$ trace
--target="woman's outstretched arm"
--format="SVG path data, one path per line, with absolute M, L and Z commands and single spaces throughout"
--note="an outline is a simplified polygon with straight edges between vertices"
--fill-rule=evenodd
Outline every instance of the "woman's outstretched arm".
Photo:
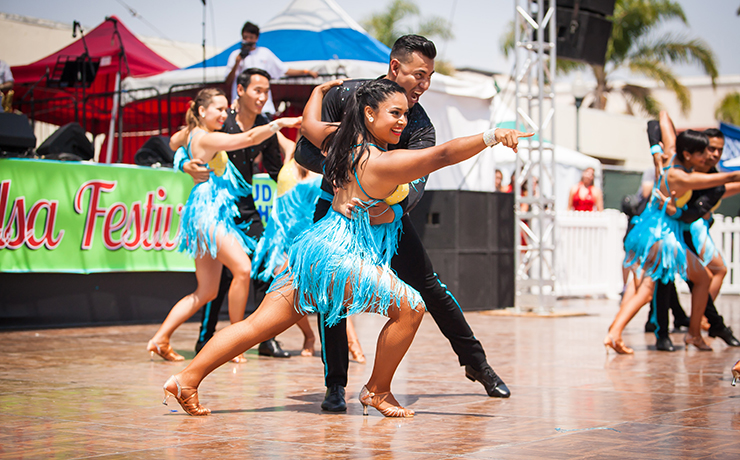
M 192 151 L 194 158 L 198 158 L 206 162 L 211 160 L 217 151 L 230 151 L 244 148 L 261 143 L 283 128 L 290 127 L 300 127 L 302 117 L 287 117 L 277 119 L 265 125 L 255 127 L 245 132 L 236 134 L 230 134 L 219 132 L 208 133 L 199 137 L 194 137 L 192 143 Z

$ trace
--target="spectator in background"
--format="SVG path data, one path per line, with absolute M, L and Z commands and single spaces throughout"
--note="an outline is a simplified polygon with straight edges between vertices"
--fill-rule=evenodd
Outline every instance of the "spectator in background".
M 503 176 L 503 174 L 501 170 L 497 169 L 495 171 L 495 182 L 494 187 L 495 185 L 495 191 L 500 192 L 504 191 L 503 190 L 502 182 Z
M 585 169 L 580 182 L 571 188 L 568 203 L 568 210 L 585 211 L 603 211 L 603 195 L 601 190 L 594 185 L 594 181 L 595 173 L 594 169 L 589 167 Z
M 289 68 L 269 49 L 256 46 L 260 32 L 259 26 L 247 21 L 242 28 L 242 44 L 241 49 L 233 51 L 230 55 L 227 64 L 226 86 L 229 90 L 230 102 L 236 101 L 237 95 L 237 85 L 236 78 L 245 70 L 251 68 L 257 68 L 265 70 L 272 79 L 278 79 L 285 75 L 290 76 L 305 76 L 318 77 L 318 73 L 308 69 L 301 70 Z M 276 112 L 271 93 L 269 93 L 268 99 L 263 108 L 263 114 L 272 114 Z
M 10 66 L 4 61 L 0 59 L 0 90 L 4 93 L 10 90 L 12 90 L 14 81 Z M 3 106 L 4 106 L 3 102 L 5 95 L 0 93 L 0 112 L 4 112 Z

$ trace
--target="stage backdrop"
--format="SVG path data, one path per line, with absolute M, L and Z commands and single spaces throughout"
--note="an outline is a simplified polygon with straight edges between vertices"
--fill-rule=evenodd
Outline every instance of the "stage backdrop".
M 194 272 L 194 261 L 176 251 L 179 216 L 192 186 L 192 179 L 183 173 L 167 169 L 122 165 L 111 166 L 87 163 L 16 159 L 0 159 L 0 272 L 13 273 L 41 272 L 50 273 L 153 272 Z M 266 174 L 255 176 L 254 193 L 257 206 L 264 221 L 269 213 L 275 189 L 275 183 Z

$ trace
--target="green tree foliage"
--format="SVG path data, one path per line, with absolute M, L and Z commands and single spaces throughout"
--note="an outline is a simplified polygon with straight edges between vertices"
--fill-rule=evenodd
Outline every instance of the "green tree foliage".
M 712 78 L 713 85 L 718 74 L 715 55 L 702 39 L 690 38 L 686 33 L 655 33 L 667 21 L 679 21 L 688 26 L 688 22 L 681 6 L 674 0 L 617 0 L 613 17 L 613 28 L 607 49 L 605 66 L 590 65 L 597 83 L 591 108 L 605 109 L 608 93 L 620 91 L 628 102 L 628 111 L 633 112 L 635 108 L 650 116 L 657 117 L 661 108 L 649 89 L 641 86 L 628 84 L 616 89 L 610 83 L 610 77 L 618 70 L 627 70 L 632 74 L 646 77 L 657 82 L 674 93 L 684 114 L 690 110 L 691 103 L 688 89 L 679 82 L 670 66 L 677 64 L 697 65 Z M 501 40 L 502 51 L 507 55 L 514 50 L 514 30 L 513 22 Z M 587 68 L 586 64 L 559 59 L 557 65 L 559 71 L 566 73 L 573 70 Z
M 412 0 L 393 0 L 383 13 L 376 13 L 361 23 L 370 34 L 384 44 L 391 47 L 399 37 L 408 34 L 416 34 L 431 38 L 435 37 L 447 40 L 454 38 L 450 22 L 441 17 L 437 16 L 422 18 L 418 7 Z M 448 62 L 437 60 L 436 67 L 440 73 L 450 73 L 455 70 Z M 413 27 L 408 24 L 415 24 Z
M 733 92 L 726 95 L 719 103 L 715 112 L 715 119 L 738 126 L 740 126 L 740 93 L 737 92 Z

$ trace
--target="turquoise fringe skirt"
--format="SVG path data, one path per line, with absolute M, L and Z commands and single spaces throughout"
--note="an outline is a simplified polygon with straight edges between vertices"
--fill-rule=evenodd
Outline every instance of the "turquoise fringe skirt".
M 360 312 L 371 312 L 387 315 L 389 307 L 400 304 L 404 298 L 413 309 L 425 308 L 420 294 L 400 279 L 390 267 L 391 258 L 395 255 L 401 232 L 401 221 L 378 225 L 370 225 L 367 210 L 355 208 L 352 218 L 347 218 L 330 208 L 326 216 L 296 237 L 288 252 L 288 265 L 276 278 L 268 292 L 280 291 L 290 284 L 295 291 L 295 308 L 300 314 L 319 312 L 324 315 L 326 325 L 333 326 L 343 318 Z
M 270 281 L 275 275 L 276 270 L 280 268 L 287 259 L 288 251 L 294 239 L 302 232 L 313 224 L 313 216 L 315 207 L 321 192 L 320 186 L 322 177 L 320 177 L 297 183 L 292 189 L 275 199 L 266 228 L 256 247 L 252 263 L 252 277 L 264 281 Z
M 212 172 L 208 181 L 195 185 L 191 191 L 180 217 L 179 230 L 179 244 L 178 251 L 185 253 L 194 259 L 207 255 L 215 259 L 219 249 L 216 240 L 217 236 L 231 235 L 236 239 L 246 254 L 251 255 L 256 245 L 256 241 L 245 234 L 249 227 L 248 223 L 237 224 L 234 219 L 240 216 L 239 210 L 236 203 L 239 199 L 252 193 L 251 185 L 246 182 L 238 171 L 229 161 L 222 176 L 218 176 Z

